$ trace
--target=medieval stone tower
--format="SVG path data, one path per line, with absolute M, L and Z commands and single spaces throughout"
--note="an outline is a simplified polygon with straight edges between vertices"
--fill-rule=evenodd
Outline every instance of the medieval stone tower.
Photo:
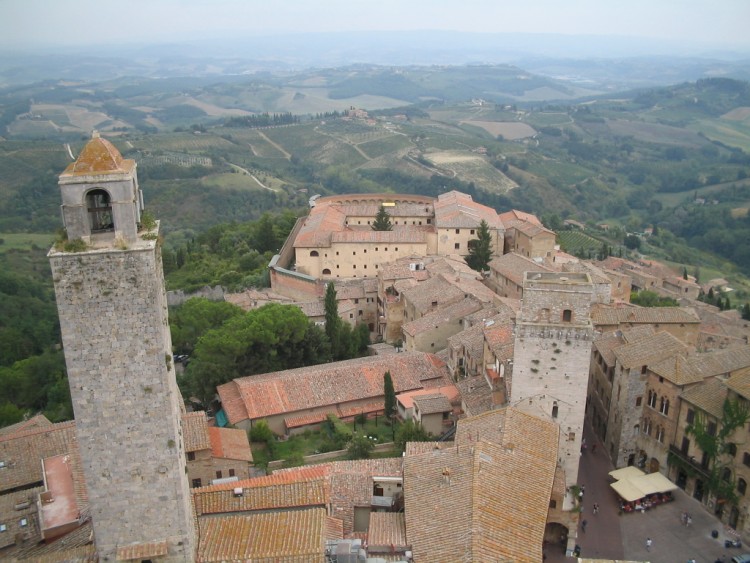
M 511 397 L 510 404 L 537 414 L 543 413 L 560 425 L 560 442 L 558 447 L 559 463 L 565 471 L 566 487 L 575 484 L 577 480 L 586 401 L 593 328 L 590 318 L 590 306 L 593 294 L 593 286 L 588 273 L 545 273 L 527 272 L 524 279 L 522 307 L 516 327 Z
M 182 399 L 177 387 L 172 359 L 163 274 L 155 226 L 149 231 L 139 229 L 143 204 L 134 161 L 125 159 L 112 144 L 95 134 L 78 157 L 59 177 L 62 197 L 62 213 L 69 241 L 82 241 L 71 252 L 55 247 L 49 253 L 61 327 L 65 356 L 99 561 L 137 558 L 164 561 L 194 561 L 195 533 L 181 429 Z

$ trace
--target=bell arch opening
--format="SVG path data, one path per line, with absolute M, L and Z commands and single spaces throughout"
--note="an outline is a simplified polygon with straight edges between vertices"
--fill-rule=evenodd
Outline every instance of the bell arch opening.
M 103 189 L 96 189 L 89 191 L 86 195 L 86 206 L 89 219 L 89 225 L 92 234 L 111 231 L 114 231 L 114 225 L 111 201 L 109 193 Z

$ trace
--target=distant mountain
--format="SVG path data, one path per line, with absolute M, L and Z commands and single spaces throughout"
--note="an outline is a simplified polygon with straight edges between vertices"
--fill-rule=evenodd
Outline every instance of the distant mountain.
M 587 89 L 611 91 L 642 86 L 666 85 L 716 76 L 750 79 L 750 52 L 721 52 L 698 43 L 688 45 L 638 38 L 509 33 L 497 34 L 436 31 L 394 32 L 320 33 L 209 38 L 197 38 L 188 42 L 153 45 L 100 45 L 84 48 L 41 48 L 27 52 L 0 53 L 0 86 L 17 85 L 48 79 L 101 80 L 127 76 L 165 77 L 246 75 L 264 71 L 285 72 L 316 68 L 330 68 L 360 64 L 403 67 L 412 66 L 512 65 L 540 75 L 574 81 Z

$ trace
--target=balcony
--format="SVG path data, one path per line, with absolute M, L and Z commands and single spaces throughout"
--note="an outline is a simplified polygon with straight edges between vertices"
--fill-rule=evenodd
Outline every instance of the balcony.
M 693 456 L 688 455 L 684 453 L 681 449 L 674 445 L 670 444 L 669 449 L 670 453 L 676 457 L 680 459 L 705 477 L 709 477 L 709 467 L 703 464 Z

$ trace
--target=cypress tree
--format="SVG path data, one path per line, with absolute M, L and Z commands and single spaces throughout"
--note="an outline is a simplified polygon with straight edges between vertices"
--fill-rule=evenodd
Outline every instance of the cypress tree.
M 386 420 L 387 419 L 391 421 L 396 412 L 396 396 L 390 372 L 386 371 L 384 375 L 384 390 L 385 402 L 384 407 Z
M 372 225 L 372 230 L 379 231 L 392 231 L 392 225 L 390 220 L 390 216 L 382 205 L 381 205 L 376 216 L 374 221 Z
M 326 290 L 324 306 L 325 314 L 325 332 L 331 345 L 331 353 L 333 358 L 338 358 L 340 350 L 340 336 L 341 320 L 338 314 L 337 295 L 333 282 L 328 282 Z
M 473 269 L 480 272 L 488 269 L 488 264 L 492 257 L 492 246 L 491 235 L 489 230 L 489 226 L 485 220 L 481 220 L 477 235 L 479 237 L 469 242 L 469 254 L 467 258 L 467 264 Z

